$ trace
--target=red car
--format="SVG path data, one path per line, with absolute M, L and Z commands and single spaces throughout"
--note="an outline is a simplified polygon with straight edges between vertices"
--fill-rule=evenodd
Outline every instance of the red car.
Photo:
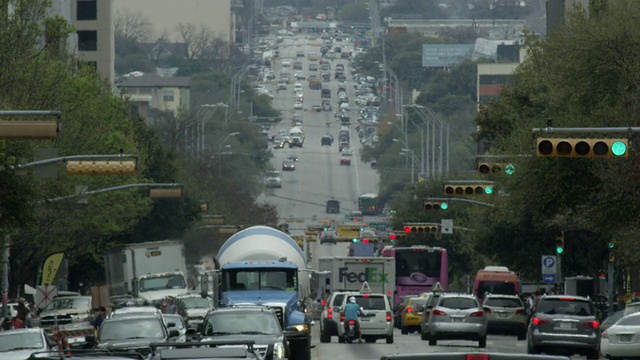
M 351 165 L 351 159 L 350 157 L 346 157 L 342 156 L 340 160 L 340 165 Z

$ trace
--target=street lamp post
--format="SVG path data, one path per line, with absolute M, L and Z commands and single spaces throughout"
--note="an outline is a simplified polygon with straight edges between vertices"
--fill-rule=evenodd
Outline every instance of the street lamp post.
M 400 155 L 404 155 L 407 153 L 411 155 L 411 184 L 415 184 L 415 158 L 416 156 L 414 151 L 408 148 L 405 148 L 401 149 Z
M 205 143 L 205 126 L 207 122 L 204 118 L 201 120 L 200 137 L 200 143 L 199 147 L 201 156 L 205 152 L 206 148 Z M 220 107 L 225 107 L 225 124 L 227 124 L 228 118 L 228 111 L 229 105 L 221 102 L 214 104 L 204 104 L 200 106 L 203 108 L 208 108 L 213 109 L 212 112 L 216 109 Z

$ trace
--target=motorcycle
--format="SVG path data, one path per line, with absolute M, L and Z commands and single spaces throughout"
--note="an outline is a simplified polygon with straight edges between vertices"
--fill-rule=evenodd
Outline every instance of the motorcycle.
M 359 328 L 355 321 L 353 320 L 349 320 L 345 325 L 345 329 L 344 338 L 345 342 L 350 343 L 351 343 L 355 340 L 359 339 Z

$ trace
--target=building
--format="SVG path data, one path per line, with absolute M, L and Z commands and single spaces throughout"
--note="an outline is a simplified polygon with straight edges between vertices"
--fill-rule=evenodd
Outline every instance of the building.
M 188 109 L 190 104 L 190 78 L 177 76 L 171 77 L 162 77 L 155 74 L 140 74 L 140 76 L 131 76 L 123 78 L 121 83 L 117 85 L 123 97 L 127 98 L 135 107 L 138 113 L 145 118 L 149 117 L 153 109 L 165 112 L 169 111 L 176 115 L 180 109 Z
M 166 35 L 167 39 L 172 42 L 178 42 L 182 41 L 176 26 L 181 23 L 190 23 L 198 26 L 202 24 L 212 29 L 221 38 L 231 43 L 235 42 L 235 31 L 231 4 L 232 0 L 113 0 L 115 12 L 125 9 L 140 11 L 147 17 L 154 26 L 156 38 Z
M 68 39 L 69 49 L 82 62 L 93 67 L 113 84 L 114 76 L 115 50 L 114 45 L 114 34 L 112 20 L 113 11 L 112 0 L 53 0 L 51 11 L 52 15 L 58 15 L 66 19 L 75 28 L 76 34 Z
M 527 25 L 525 20 L 496 19 L 437 19 L 433 20 L 413 19 L 394 19 L 389 17 L 384 19 L 387 31 L 393 33 L 418 33 L 428 37 L 439 37 L 443 29 L 469 28 L 473 28 L 477 31 L 483 30 L 487 32 L 490 38 L 503 39 L 511 39 L 516 38 L 520 35 Z
M 513 73 L 519 65 L 519 63 L 490 63 L 486 64 L 478 64 L 477 67 L 478 71 L 477 78 L 477 99 L 478 107 L 487 105 L 500 94 L 502 88 L 508 85 Z

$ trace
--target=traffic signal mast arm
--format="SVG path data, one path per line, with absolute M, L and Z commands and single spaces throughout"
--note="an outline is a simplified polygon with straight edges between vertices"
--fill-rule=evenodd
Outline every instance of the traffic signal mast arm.
M 106 188 L 97 190 L 89 191 L 82 193 L 62 197 L 54 198 L 46 200 L 41 201 L 41 203 L 48 202 L 57 202 L 67 200 L 71 200 L 88 196 L 100 194 L 115 191 L 128 189 L 133 188 L 141 188 L 164 189 L 183 189 L 183 184 L 169 183 L 138 183 L 136 184 L 129 184 Z
M 451 197 L 449 198 L 432 198 L 426 199 L 424 200 L 442 201 L 446 202 L 453 201 L 457 201 L 470 203 L 487 206 L 492 207 L 494 207 L 494 204 L 474 200 L 462 197 Z
M 545 128 L 533 128 L 532 131 L 534 133 L 592 133 L 596 132 L 605 133 L 619 133 L 640 132 L 640 127 L 607 127 L 585 128 L 567 128 L 547 127 Z
M 56 163 L 63 162 L 78 160 L 94 161 L 97 160 L 115 160 L 113 161 L 128 159 L 133 159 L 137 160 L 138 156 L 137 154 L 116 154 L 112 155 L 75 155 L 41 160 L 18 165 L 11 168 L 19 169 L 23 169 L 40 166 Z

